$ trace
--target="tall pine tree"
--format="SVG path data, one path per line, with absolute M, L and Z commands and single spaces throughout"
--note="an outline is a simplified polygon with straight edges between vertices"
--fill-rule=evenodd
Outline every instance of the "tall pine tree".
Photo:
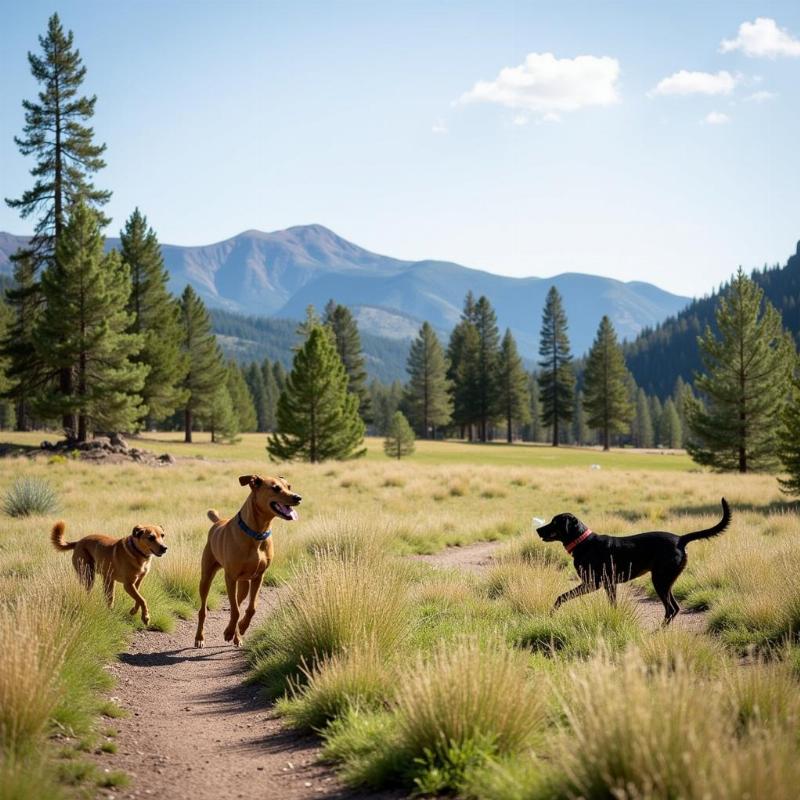
M 245 369 L 245 378 L 252 400 L 256 417 L 256 432 L 265 432 L 271 429 L 268 424 L 268 412 L 267 397 L 264 379 L 264 373 L 257 363 L 253 362 Z
M 226 386 L 230 400 L 231 406 L 235 415 L 237 431 L 252 432 L 257 431 L 257 420 L 256 413 L 252 398 L 241 368 L 235 361 L 229 361 L 226 366 Z
M 108 202 L 112 193 L 95 188 L 90 176 L 105 166 L 102 156 L 106 146 L 93 143 L 94 130 L 86 124 L 93 117 L 96 98 L 78 95 L 86 73 L 78 50 L 74 48 L 72 31 L 65 33 L 57 13 L 49 18 L 47 34 L 38 38 L 42 54 L 27 53 L 32 76 L 40 85 L 38 101 L 22 100 L 26 118 L 22 137 L 14 137 L 22 156 L 34 156 L 36 163 L 31 172 L 35 184 L 16 199 L 6 198 L 6 204 L 18 211 L 23 219 L 35 215 L 37 219 L 32 239 L 27 247 L 11 258 L 24 258 L 32 274 L 16 288 L 27 295 L 13 303 L 19 314 L 27 314 L 31 306 L 37 308 L 43 303 L 38 282 L 42 268 L 52 264 L 71 206 L 81 201 L 96 209 Z M 18 400 L 24 405 L 26 386 L 38 382 L 44 367 L 36 358 L 36 349 L 31 346 L 25 355 L 19 341 L 15 345 L 4 349 L 4 354 L 11 359 L 10 370 L 18 376 Z M 58 376 L 61 395 L 72 395 L 74 375 L 65 367 Z M 61 420 L 64 429 L 75 433 L 75 418 L 65 411 Z M 98 212 L 98 220 L 101 227 L 108 223 L 108 219 Z M 16 327 L 23 331 L 27 321 L 18 318 Z
M 575 378 L 571 363 L 572 359 L 567 331 L 567 320 L 560 295 L 556 287 L 552 286 L 548 293 L 543 314 L 539 348 L 540 361 L 539 386 L 544 425 L 551 428 L 553 435 L 552 444 L 557 447 L 561 439 L 562 424 L 564 431 L 572 418 L 574 396 Z
M 491 424 L 499 413 L 499 389 L 495 380 L 499 360 L 500 336 L 495 312 L 486 296 L 481 296 L 475 306 L 475 328 L 478 340 L 475 368 L 477 378 L 475 390 L 475 418 L 478 424 L 479 437 L 482 442 L 488 441 Z
M 715 315 L 718 335 L 709 326 L 698 340 L 705 372 L 696 376 L 695 386 L 707 399 L 707 410 L 695 402 L 689 407 L 687 416 L 691 434 L 687 448 L 694 461 L 720 471 L 737 470 L 742 473 L 773 468 L 777 463 L 778 425 L 788 397 L 796 355 L 792 337 L 784 330 L 780 314 L 763 296 L 763 290 L 740 269 L 726 293 L 719 299 Z
M 637 392 L 635 414 L 633 426 L 633 438 L 635 446 L 639 448 L 652 448 L 655 443 L 655 437 L 654 430 L 650 413 L 650 403 L 643 389 L 639 388 Z
M 409 380 L 406 390 L 406 404 L 412 422 L 423 438 L 435 437 L 435 428 L 448 423 L 451 415 L 452 401 L 449 395 L 449 383 L 446 375 L 447 365 L 442 347 L 432 327 L 428 322 L 424 322 L 416 339 L 412 342 L 407 362 L 407 369 Z
M 186 390 L 180 387 L 188 367 L 187 359 L 181 348 L 180 308 L 167 289 L 169 276 L 162 259 L 160 246 L 154 230 L 148 226 L 146 217 L 136 208 L 120 233 L 122 259 L 129 266 L 131 278 L 131 290 L 128 310 L 132 317 L 131 332 L 143 336 L 143 345 L 136 360 L 149 368 L 141 394 L 147 409 L 147 419 L 151 424 L 165 419 L 186 402 Z
M 528 393 L 528 378 L 517 350 L 516 342 L 508 328 L 502 340 L 497 368 L 498 406 L 506 423 L 506 437 L 509 444 L 513 441 L 513 423 L 525 424 L 530 418 L 530 397 Z
M 197 419 L 209 419 L 216 396 L 217 385 L 225 380 L 225 371 L 221 352 L 211 328 L 209 316 L 204 304 L 192 287 L 187 285 L 180 299 L 180 316 L 182 331 L 182 347 L 188 363 L 188 369 L 181 388 L 185 390 L 186 399 L 183 407 L 185 442 L 191 442 L 193 427 Z
M 632 417 L 633 409 L 629 399 L 629 390 L 626 378 L 627 371 L 622 350 L 618 342 L 614 328 L 608 316 L 603 316 L 596 337 L 588 356 L 584 376 L 584 404 L 587 414 L 587 425 L 600 431 L 603 449 L 609 450 L 612 435 L 626 431 Z
M 266 358 L 261 367 L 264 386 L 264 422 L 266 431 L 274 431 L 277 423 L 277 404 L 281 390 L 278 385 L 275 375 L 275 366 L 280 366 L 277 364 L 273 365 Z
M 366 424 L 371 420 L 370 398 L 367 386 L 367 374 L 365 369 L 360 336 L 357 324 L 350 311 L 347 307 L 336 303 L 331 299 L 326 306 L 323 322 L 333 332 L 338 353 L 344 365 L 348 378 L 348 391 L 356 395 L 359 402 L 359 413 Z
M 141 336 L 130 333 L 131 318 L 126 309 L 131 286 L 128 269 L 115 250 L 105 256 L 97 213 L 81 202 L 75 206 L 59 240 L 55 258 L 42 275 L 42 292 L 46 305 L 34 335 L 36 351 L 42 362 L 56 375 L 66 369 L 75 377 L 68 392 L 64 392 L 61 384 L 55 385 L 39 399 L 39 405 L 43 415 L 66 414 L 70 418 L 77 416 L 77 431 L 67 430 L 67 435 L 77 435 L 78 441 L 85 441 L 91 432 L 98 430 L 132 430 L 141 414 L 140 392 L 148 367 L 132 360 L 141 347 Z
M 785 478 L 778 478 L 783 493 L 795 496 L 800 495 L 800 381 L 796 376 L 793 382 L 791 396 L 785 407 L 782 417 L 782 425 L 780 430 L 778 454 L 783 468 L 787 474 Z
M 468 437 L 472 442 L 476 418 L 475 413 L 480 377 L 478 373 L 478 334 L 475 326 L 476 314 L 476 303 L 471 291 L 466 296 L 460 321 L 451 332 L 447 352 L 448 371 L 447 376 L 449 381 L 453 409 L 452 414 L 453 420 L 460 428 L 462 438 Z
M 276 432 L 268 437 L 267 451 L 273 460 L 301 460 L 315 463 L 330 459 L 346 459 L 360 456 L 367 452 L 362 447 L 364 431 L 364 424 L 358 413 L 358 398 L 348 391 L 347 374 L 330 335 L 319 325 L 309 325 L 306 341 L 295 353 L 292 369 L 278 403 L 278 424 Z

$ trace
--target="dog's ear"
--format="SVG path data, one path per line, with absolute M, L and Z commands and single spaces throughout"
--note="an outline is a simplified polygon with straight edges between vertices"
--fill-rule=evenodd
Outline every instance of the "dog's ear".
M 239 482 L 241 486 L 249 485 L 251 489 L 259 487 L 262 483 L 262 479 L 256 475 L 243 475 L 238 478 Z
M 145 531 L 144 530 L 141 526 L 137 525 L 133 527 L 132 534 L 132 535 L 137 538 L 141 537 Z

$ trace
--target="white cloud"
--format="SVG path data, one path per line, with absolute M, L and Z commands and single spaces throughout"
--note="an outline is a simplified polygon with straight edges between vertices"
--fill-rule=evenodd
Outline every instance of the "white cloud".
M 745 100 L 750 102 L 763 103 L 774 99 L 778 96 L 777 93 L 764 90 L 760 90 L 746 97 Z
M 730 94 L 740 80 L 739 76 L 735 76 L 726 71 L 721 71 L 715 74 L 704 72 L 693 72 L 682 70 L 661 80 L 650 94 L 655 95 L 685 95 L 698 94 L 711 95 Z
M 560 59 L 549 53 L 530 53 L 520 66 L 503 68 L 493 81 L 479 81 L 459 98 L 458 103 L 493 103 L 514 109 L 549 115 L 573 111 L 590 106 L 607 106 L 619 102 L 617 85 L 620 73 L 619 61 L 610 57 L 598 57 L 586 55 Z
M 716 111 L 712 111 L 707 114 L 703 121 L 706 125 L 723 125 L 728 123 L 732 120 L 727 114 Z
M 529 119 L 527 115 L 523 114 L 516 114 L 512 119 L 512 123 L 516 126 L 524 126 L 528 124 Z
M 441 135 L 448 133 L 448 128 L 446 124 L 443 120 L 439 119 L 434 122 L 432 129 L 432 133 Z
M 737 38 L 729 40 L 723 40 L 720 46 L 720 51 L 724 53 L 740 50 L 748 57 L 774 59 L 781 56 L 794 57 L 800 56 L 800 40 L 794 37 L 785 29 L 779 28 L 774 19 L 761 17 L 752 22 L 745 22 L 740 25 Z

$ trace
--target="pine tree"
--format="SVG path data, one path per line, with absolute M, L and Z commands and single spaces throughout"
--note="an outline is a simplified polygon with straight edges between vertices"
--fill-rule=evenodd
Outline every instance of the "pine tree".
M 212 443 L 235 443 L 240 440 L 237 414 L 225 382 L 219 382 L 215 388 L 210 402 L 203 411 L 202 423 L 209 429 Z
M 5 291 L 12 318 L 0 342 L 0 354 L 6 362 L 6 373 L 8 380 L 3 396 L 15 402 L 16 430 L 28 430 L 31 424 L 31 401 L 47 379 L 46 367 L 37 356 L 34 345 L 34 332 L 37 328 L 43 305 L 40 285 L 36 277 L 35 262 L 31 256 L 21 254 L 14 258 L 14 287 Z
M 388 457 L 399 459 L 413 453 L 415 448 L 415 439 L 414 432 L 407 419 L 400 411 L 396 411 L 392 417 L 384 442 L 384 451 Z
M 31 173 L 36 179 L 34 186 L 17 199 L 5 199 L 10 208 L 18 209 L 23 219 L 35 213 L 39 216 L 29 248 L 37 267 L 53 257 L 59 238 L 66 224 L 69 208 L 80 200 L 92 207 L 103 206 L 110 198 L 111 192 L 96 189 L 89 176 L 106 166 L 102 156 L 106 146 L 93 144 L 93 129 L 85 125 L 94 114 L 96 97 L 77 96 L 86 74 L 79 51 L 73 48 L 73 35 L 71 31 L 65 34 L 57 13 L 49 18 L 47 35 L 38 37 L 43 54 L 27 53 L 33 78 L 42 86 L 37 102 L 24 100 L 25 124 L 22 137 L 15 137 L 15 142 L 23 156 L 33 155 L 37 162 Z M 109 220 L 98 213 L 98 222 L 102 228 Z
M 649 398 L 651 420 L 654 434 L 654 445 L 664 445 L 660 435 L 661 427 L 661 423 L 663 415 L 663 407 L 661 402 L 657 396 L 654 395 Z
M 574 398 L 575 378 L 571 363 L 572 359 L 567 331 L 567 319 L 563 307 L 561 297 L 555 286 L 552 286 L 548 293 L 543 314 L 539 349 L 540 361 L 539 384 L 544 425 L 552 428 L 553 436 L 552 445 L 558 446 L 560 439 L 561 424 L 568 425 L 572 417 Z
M 309 329 L 306 341 L 295 354 L 292 369 L 278 403 L 278 430 L 268 438 L 267 449 L 272 460 L 302 460 L 314 463 L 330 459 L 346 459 L 364 455 L 365 449 L 359 449 L 363 441 L 364 424 L 358 413 L 358 398 L 349 392 L 347 374 L 330 335 L 318 324 Z
M 679 415 L 675 403 L 670 396 L 664 405 L 661 420 L 659 437 L 663 446 L 668 448 L 675 449 L 682 447 L 683 439 L 683 433 Z
M 379 435 L 385 435 L 388 430 L 392 418 L 395 412 L 399 410 L 401 404 L 404 400 L 404 389 L 401 383 L 397 380 L 388 385 L 382 384 L 374 378 L 369 387 L 373 412 L 373 428 Z
M 257 421 L 256 412 L 251 395 L 242 370 L 235 361 L 229 361 L 226 367 L 226 387 L 235 417 L 237 431 L 252 432 L 257 431 Z
M 478 427 L 480 440 L 485 443 L 489 437 L 489 429 L 492 422 L 499 414 L 499 392 L 495 379 L 499 358 L 500 336 L 495 313 L 486 297 L 481 295 L 476 304 L 474 314 L 475 320 L 474 325 L 478 339 L 475 368 L 476 377 L 475 394 L 475 417 Z
M 633 437 L 635 446 L 639 448 L 652 448 L 655 443 L 654 431 L 651 418 L 649 401 L 643 389 L 639 388 L 637 392 L 635 414 L 633 426 Z
M 530 418 L 530 397 L 528 393 L 528 376 L 524 369 L 521 358 L 518 353 L 516 343 L 509 329 L 507 329 L 502 341 L 497 370 L 498 403 L 506 422 L 506 437 L 509 444 L 513 441 L 513 422 L 525 424 Z
M 783 468 L 788 477 L 778 479 L 781 488 L 784 493 L 795 496 L 800 495 L 800 380 L 794 378 L 791 397 L 784 410 L 782 417 L 782 426 L 780 432 L 778 454 Z
M 36 182 L 17 199 L 6 198 L 7 205 L 18 210 L 23 219 L 35 214 L 37 218 L 33 236 L 27 247 L 13 256 L 14 260 L 24 258 L 31 273 L 17 288 L 27 295 L 15 306 L 19 314 L 39 308 L 43 302 L 38 282 L 41 270 L 52 262 L 71 207 L 80 200 L 96 209 L 109 201 L 111 192 L 95 189 L 90 176 L 105 166 L 102 156 L 106 146 L 93 144 L 93 129 L 84 124 L 93 117 L 96 98 L 77 95 L 86 73 L 78 50 L 73 49 L 73 32 L 65 34 L 57 13 L 49 18 L 47 35 L 39 38 L 42 55 L 29 52 L 28 59 L 32 75 L 41 86 L 37 102 L 24 100 L 25 122 L 22 136 L 14 139 L 22 155 L 35 157 L 37 163 L 30 171 Z M 10 369 L 17 377 L 19 416 L 24 424 L 25 386 L 38 384 L 45 367 L 35 359 L 32 333 L 25 356 L 22 340 L 3 351 L 12 361 Z M 61 394 L 67 396 L 73 393 L 73 374 L 65 367 L 58 376 Z M 76 420 L 65 412 L 62 421 L 63 428 L 74 433 Z M 101 227 L 108 223 L 108 219 L 98 212 L 98 221 Z M 27 320 L 18 319 L 15 327 L 24 330 Z
M 357 324 L 350 311 L 347 307 L 330 300 L 325 308 L 323 323 L 330 328 L 334 335 L 337 350 L 345 368 L 348 378 L 348 391 L 356 395 L 359 402 L 359 413 L 366 424 L 371 421 L 370 399 L 366 384 L 367 374 L 365 369 L 360 336 Z
M 707 411 L 695 404 L 689 409 L 688 422 L 692 433 L 687 448 L 694 461 L 721 471 L 734 470 L 741 472 L 769 469 L 776 465 L 779 426 L 775 423 L 780 419 L 788 396 L 796 355 L 792 338 L 783 328 L 780 314 L 763 296 L 763 290 L 739 269 L 727 292 L 719 299 L 716 311 L 717 336 L 708 326 L 699 341 L 705 372 L 696 376 L 696 387 L 708 400 Z
M 84 442 L 94 430 L 131 430 L 142 412 L 140 392 L 148 367 L 132 360 L 141 347 L 141 336 L 129 333 L 131 320 L 126 308 L 131 288 L 129 272 L 116 251 L 104 256 L 103 241 L 96 212 L 81 202 L 75 205 L 59 240 L 55 258 L 42 275 L 41 286 L 46 306 L 34 334 L 34 343 L 38 356 L 54 376 L 66 369 L 75 377 L 69 392 L 64 392 L 61 384 L 53 386 L 38 399 L 39 408 L 44 415 L 66 414 L 70 419 L 77 414 L 77 439 Z M 67 435 L 76 435 L 74 430 L 66 430 Z
M 254 361 L 245 369 L 245 379 L 251 396 L 256 418 L 256 432 L 264 432 L 271 430 L 268 426 L 268 415 L 267 396 L 262 369 Z
M 450 383 L 453 409 L 452 416 L 454 422 L 460 426 L 462 438 L 473 440 L 479 382 L 478 361 L 479 339 L 475 325 L 463 319 L 452 331 L 448 347 L 448 358 L 449 366 L 447 376 Z
M 448 424 L 451 416 L 452 402 L 449 392 L 449 383 L 446 376 L 447 368 L 444 352 L 436 334 L 428 322 L 424 322 L 416 339 L 412 342 L 407 362 L 407 371 L 410 376 L 405 395 L 410 418 L 423 438 L 435 437 L 435 427 Z
M 185 442 L 191 442 L 195 418 L 199 419 L 208 418 L 215 399 L 217 385 L 225 380 L 225 371 L 221 352 L 212 331 L 209 316 L 204 304 L 192 287 L 187 285 L 180 299 L 180 314 L 182 330 L 182 347 L 188 362 L 188 368 L 182 387 L 187 392 L 184 408 L 184 422 Z
M 527 385 L 529 401 L 529 421 L 526 427 L 528 440 L 534 442 L 540 442 L 542 438 L 541 406 L 539 397 L 538 382 L 538 378 L 537 373 L 533 372 L 528 374 L 528 381 Z
M 275 367 L 280 366 L 279 364 L 272 365 L 266 358 L 262 366 L 262 372 L 265 392 L 264 399 L 265 423 L 265 430 L 270 431 L 274 431 L 277 423 L 277 405 L 281 390 L 278 385 L 275 375 Z
M 576 391 L 574 398 L 574 407 L 572 423 L 574 442 L 581 447 L 591 443 L 591 434 L 588 427 L 586 419 L 586 413 L 584 405 L 584 395 L 583 391 Z
M 273 363 L 273 372 L 279 395 L 285 389 L 287 378 L 286 371 L 283 366 L 278 360 Z
M 609 317 L 603 316 L 596 337 L 588 356 L 584 377 L 584 404 L 587 414 L 587 422 L 589 426 L 600 431 L 604 450 L 610 449 L 610 439 L 612 435 L 626 431 L 633 411 L 629 398 L 624 357 Z
M 165 419 L 186 402 L 186 391 L 180 387 L 189 365 L 181 348 L 180 308 L 167 289 L 169 277 L 162 258 L 160 245 L 153 229 L 148 227 L 146 217 L 136 208 L 120 233 L 122 259 L 129 266 L 132 286 L 128 309 L 132 317 L 131 332 L 143 336 L 143 346 L 136 360 L 149 368 L 141 394 L 147 409 L 147 419 L 152 423 Z

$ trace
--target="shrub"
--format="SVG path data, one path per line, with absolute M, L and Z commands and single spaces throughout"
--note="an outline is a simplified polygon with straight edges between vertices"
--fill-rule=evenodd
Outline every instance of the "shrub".
M 17 478 L 4 496 L 2 503 L 2 509 L 8 515 L 14 517 L 22 517 L 34 515 L 43 515 L 51 513 L 58 507 L 57 495 L 50 483 L 45 480 L 33 477 Z

